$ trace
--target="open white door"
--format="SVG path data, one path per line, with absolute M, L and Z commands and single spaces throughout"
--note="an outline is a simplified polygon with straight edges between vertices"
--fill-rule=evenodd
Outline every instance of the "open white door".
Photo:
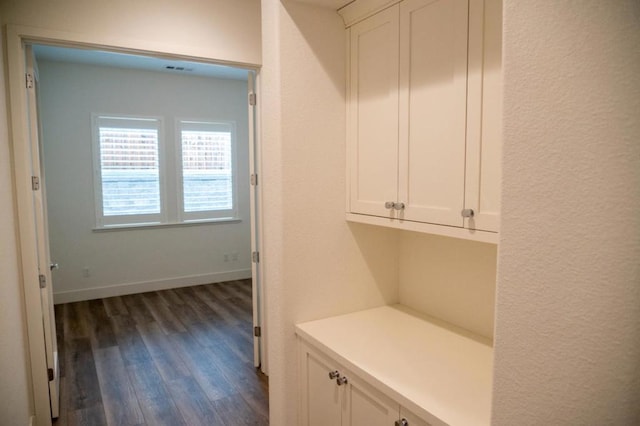
M 51 417 L 56 419 L 59 415 L 59 368 L 53 299 L 52 276 L 51 271 L 53 267 L 50 257 L 44 178 L 44 170 L 41 152 L 41 142 L 39 136 L 39 128 L 37 94 L 37 68 L 31 46 L 27 45 L 25 49 L 27 72 L 27 88 L 29 139 L 34 180 L 33 187 L 33 198 L 37 244 L 38 266 L 40 282 L 40 297 L 42 306 L 47 366 L 49 377 L 49 389 L 51 412 Z
M 258 173 L 256 165 L 256 133 L 255 129 L 256 105 L 256 84 L 255 73 L 249 70 L 248 75 L 247 83 L 249 103 L 249 168 L 251 175 L 251 188 L 249 192 L 251 216 L 251 284 L 253 300 L 253 365 L 260 368 L 262 331 L 260 302 L 261 298 L 260 291 L 260 270 L 259 266 L 260 258 L 258 234 L 258 225 L 257 221 L 258 215 L 257 189 L 258 183 Z

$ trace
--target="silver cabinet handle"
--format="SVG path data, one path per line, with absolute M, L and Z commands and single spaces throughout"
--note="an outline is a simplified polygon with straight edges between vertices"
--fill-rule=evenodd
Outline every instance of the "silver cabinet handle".
M 49 267 L 50 267 L 50 270 L 59 269 L 59 264 L 57 263 L 51 263 Z
M 347 377 L 343 376 L 337 378 L 336 382 L 338 385 L 339 386 L 344 385 L 348 383 L 348 381 Z
M 405 208 L 405 204 L 401 202 L 395 203 L 397 202 L 388 201 L 386 202 L 385 203 L 385 208 L 387 209 L 404 210 Z
M 409 426 L 409 425 L 408 421 L 404 418 L 403 419 L 396 421 L 395 422 L 395 426 Z
M 335 370 L 330 372 L 329 373 L 328 375 L 330 379 L 335 379 L 339 377 L 340 377 L 339 371 Z
M 470 218 L 474 217 L 474 210 L 472 209 L 463 209 L 461 212 L 462 217 L 466 218 Z

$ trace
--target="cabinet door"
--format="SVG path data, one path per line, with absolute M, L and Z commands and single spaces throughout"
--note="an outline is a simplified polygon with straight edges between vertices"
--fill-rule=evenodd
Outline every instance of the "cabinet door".
M 398 8 L 397 4 L 355 25 L 349 31 L 350 48 L 349 105 L 348 152 L 350 207 L 349 212 L 383 216 L 388 215 L 390 211 L 384 207 L 386 201 L 397 201 L 398 135 Z
M 467 168 L 465 208 L 474 210 L 474 218 L 466 220 L 465 226 L 470 228 L 498 232 L 500 216 L 501 150 L 501 123 L 502 75 L 501 70 L 502 0 L 473 0 L 470 5 L 469 26 L 469 55 Z
M 335 370 L 335 365 L 331 366 L 332 362 L 301 344 L 300 349 L 300 376 L 301 408 L 300 412 L 301 426 L 339 426 L 341 422 L 341 408 L 344 404 L 341 388 L 337 386 L 336 381 L 329 378 L 329 372 Z
M 400 7 L 400 106 L 399 200 L 405 204 L 404 219 L 462 227 L 464 222 L 461 213 L 464 203 L 466 116 L 468 0 L 404 0 Z
M 394 425 L 395 421 L 398 420 L 399 404 L 377 391 L 356 377 L 349 377 L 349 383 L 345 389 L 347 393 L 346 399 L 347 403 L 344 408 L 343 421 L 341 426 L 387 426 Z
M 400 406 L 400 418 L 406 420 L 408 426 L 432 426 L 431 424 L 424 420 L 420 418 L 405 408 Z

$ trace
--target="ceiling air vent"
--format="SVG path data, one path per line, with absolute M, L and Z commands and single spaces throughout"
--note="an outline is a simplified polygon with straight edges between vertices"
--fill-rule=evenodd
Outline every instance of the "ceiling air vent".
M 167 65 L 169 66 L 165 66 L 165 69 L 173 71 L 190 72 L 194 71 L 193 70 L 193 68 L 188 68 L 181 66 L 177 66 Z

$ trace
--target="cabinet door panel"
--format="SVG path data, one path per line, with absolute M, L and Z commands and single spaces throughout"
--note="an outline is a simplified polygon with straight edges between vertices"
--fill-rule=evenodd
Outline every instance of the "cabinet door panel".
M 407 420 L 409 426 L 432 426 L 431 424 L 424 420 L 420 418 L 405 408 L 400 406 L 400 418 Z
M 342 401 L 340 389 L 337 385 L 335 381 L 330 379 L 328 375 L 335 367 L 330 366 L 328 361 L 312 352 L 303 350 L 302 355 L 302 408 L 301 413 L 302 425 L 309 426 L 339 426 L 341 423 L 341 411 Z
M 348 403 L 343 418 L 343 426 L 386 426 L 393 425 L 397 419 L 398 421 L 399 405 L 379 392 L 357 379 L 351 378 L 349 385 L 346 389 L 348 393 L 347 399 Z
M 464 203 L 465 148 L 466 134 L 467 25 L 468 5 L 467 0 L 406 0 L 401 3 L 400 14 L 400 89 L 399 108 L 401 120 L 400 127 L 399 179 L 400 200 L 405 203 L 404 219 L 456 226 L 463 226 L 461 213 Z
M 398 6 L 396 5 L 350 28 L 350 68 L 349 125 L 350 207 L 350 212 L 385 216 L 390 212 L 384 207 L 385 201 L 397 201 L 398 96 Z
M 501 153 L 501 117 L 502 81 L 501 64 L 502 4 L 501 0 L 477 0 L 470 3 L 469 30 L 469 59 L 468 108 L 467 177 L 465 201 L 465 208 L 473 209 L 475 213 L 465 226 L 476 229 L 498 232 L 500 215 Z

